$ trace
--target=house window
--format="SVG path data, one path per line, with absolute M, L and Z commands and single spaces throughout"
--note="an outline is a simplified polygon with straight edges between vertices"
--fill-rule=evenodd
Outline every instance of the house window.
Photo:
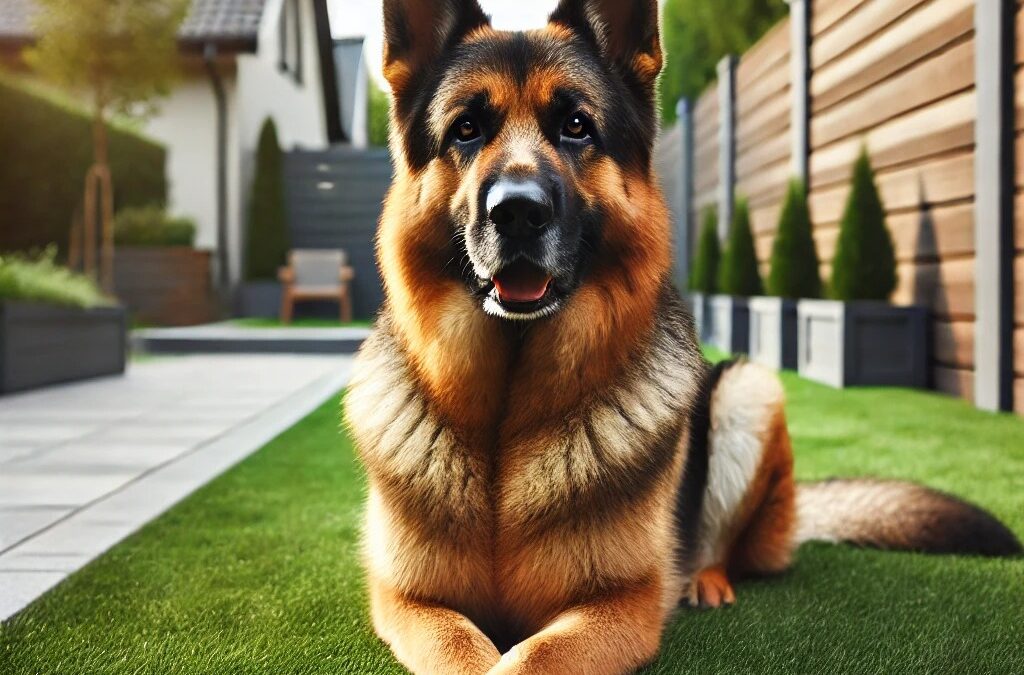
M 278 26 L 279 32 L 279 69 L 284 73 L 290 74 L 298 85 L 303 83 L 303 38 L 300 0 L 283 0 Z

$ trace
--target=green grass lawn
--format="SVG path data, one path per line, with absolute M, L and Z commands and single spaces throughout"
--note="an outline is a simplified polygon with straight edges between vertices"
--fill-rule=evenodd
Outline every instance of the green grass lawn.
M 380 673 L 402 672 L 368 626 L 365 594 L 357 554 L 363 479 L 348 441 L 338 430 L 338 403 L 334 399 L 230 472 L 218 479 L 71 578 L 0 629 L 0 673 Z M 715 612 L 681 611 L 667 633 L 662 657 L 647 673 L 746 673 L 835 672 L 858 673 L 1007 673 L 1024 671 L 1024 561 L 926 557 L 816 545 L 803 549 L 794 570 L 783 577 L 740 585 L 738 606 Z M 1024 534 L 1024 420 L 975 412 L 967 404 L 932 395 L 902 391 L 835 391 L 785 375 L 800 477 L 810 479 L 839 475 L 874 475 L 917 479 L 976 500 Z

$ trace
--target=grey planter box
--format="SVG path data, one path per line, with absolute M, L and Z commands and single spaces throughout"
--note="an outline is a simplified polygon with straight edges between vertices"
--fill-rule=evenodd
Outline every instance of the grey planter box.
M 894 386 L 924 388 L 928 386 L 928 366 L 930 351 L 928 336 L 928 313 L 924 307 L 898 307 L 880 302 L 844 302 L 815 300 L 799 301 L 798 312 L 799 373 L 804 377 L 839 388 L 858 386 Z
M 708 296 L 703 293 L 687 293 L 687 299 L 694 319 L 694 323 L 698 338 L 702 343 L 707 342 L 711 339 L 711 325 L 709 307 Z
M 772 297 L 756 297 L 749 300 L 750 334 L 749 353 L 751 360 L 778 370 L 783 369 L 795 370 L 798 366 L 798 336 L 797 301 Z
M 723 295 L 712 295 L 708 302 L 711 327 L 711 337 L 709 341 L 712 346 L 732 354 L 746 354 L 749 350 L 749 298 Z
M 238 297 L 238 314 L 243 317 L 250 318 L 264 318 L 271 319 L 280 317 L 282 294 L 282 287 L 280 283 L 275 281 L 265 281 L 261 282 L 244 282 L 239 286 Z
M 127 344 L 127 314 L 123 307 L 81 309 L 42 304 L 0 301 L 0 393 L 10 393 L 58 383 L 123 373 L 125 369 Z

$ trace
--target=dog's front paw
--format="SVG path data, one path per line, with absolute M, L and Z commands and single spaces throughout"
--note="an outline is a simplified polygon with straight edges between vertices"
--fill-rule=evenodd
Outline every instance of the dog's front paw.
M 688 584 L 684 592 L 684 596 L 688 604 L 693 608 L 714 609 L 734 604 L 736 600 L 734 590 L 723 568 L 717 567 L 710 567 L 698 572 Z

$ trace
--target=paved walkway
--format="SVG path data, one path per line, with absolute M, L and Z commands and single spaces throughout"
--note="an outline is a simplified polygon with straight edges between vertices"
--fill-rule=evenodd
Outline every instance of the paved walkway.
M 350 374 L 351 356 L 205 355 L 154 359 L 132 364 L 127 375 L 46 389 L 0 399 L 0 621 L 5 620 L 79 568 L 298 421 L 344 385 Z

